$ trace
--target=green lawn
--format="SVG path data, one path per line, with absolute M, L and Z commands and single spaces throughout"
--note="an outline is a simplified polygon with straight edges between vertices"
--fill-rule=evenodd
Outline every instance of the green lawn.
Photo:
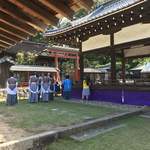
M 108 108 L 97 106 L 86 105 L 74 103 L 70 103 L 59 100 L 58 100 L 48 103 L 29 104 L 27 101 L 21 101 L 18 105 L 14 106 L 7 106 L 3 103 L 0 103 L 0 114 L 2 118 L 3 116 L 3 120 L 11 126 L 17 128 L 21 128 L 25 130 L 26 131 L 35 132 L 39 132 L 51 129 L 57 127 L 61 127 L 66 126 L 84 121 L 88 117 L 98 118 L 104 116 L 114 113 L 119 111 L 116 109 Z
M 120 121 L 123 123 L 127 124 L 127 126 L 119 129 L 114 130 L 108 133 L 103 134 L 91 139 L 87 140 L 83 142 L 79 142 L 72 140 L 68 138 L 63 139 L 49 145 L 49 150 L 94 150 L 150 150 L 150 119 L 146 119 L 138 117 L 133 117 Z

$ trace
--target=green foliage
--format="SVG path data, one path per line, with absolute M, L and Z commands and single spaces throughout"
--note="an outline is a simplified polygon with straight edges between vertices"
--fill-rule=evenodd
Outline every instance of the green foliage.
M 36 35 L 36 36 L 30 38 L 30 42 L 31 41 L 39 43 L 44 43 L 45 41 L 45 39 L 42 32 L 38 32 Z
M 110 1 L 114 1 L 112 0 L 92 0 L 94 1 L 94 5 L 92 6 L 91 11 L 93 11 L 101 5 L 102 5 Z
M 66 19 L 68 18 L 64 18 L 61 20 L 60 21 L 57 26 L 59 28 L 64 28 L 70 26 L 71 26 L 71 24 L 70 20 Z M 81 9 L 75 13 L 73 17 L 74 19 L 75 20 L 83 17 L 88 14 L 87 13 L 85 10 L 85 9 Z
M 83 17 L 88 14 L 87 13 L 85 10 L 85 9 L 81 9 L 74 14 L 74 19 L 78 19 Z
M 33 65 L 34 64 L 37 57 L 37 54 L 29 52 L 27 52 L 26 55 L 26 61 L 29 65 Z
M 101 66 L 107 64 L 111 62 L 111 58 L 109 56 L 101 55 L 96 55 L 95 53 L 92 53 L 88 54 L 84 54 L 84 67 L 98 68 L 103 67 Z M 126 70 L 128 70 L 129 72 L 130 69 L 140 65 L 143 65 L 149 62 L 150 62 L 150 57 L 147 57 L 143 58 L 136 58 L 132 59 L 130 58 L 126 60 Z M 118 56 L 117 59 L 116 69 L 117 71 L 121 70 L 121 60 Z
M 97 55 L 94 53 L 90 53 L 92 54 L 85 54 L 84 57 L 84 67 L 98 68 L 102 65 L 109 63 L 110 63 L 110 57 L 109 56 Z
M 33 65 L 34 64 L 37 57 L 37 54 L 29 52 L 25 53 L 26 52 L 18 52 L 16 55 L 16 63 L 20 65 L 25 65 L 26 64 Z
M 139 58 L 139 64 L 141 64 L 142 65 L 150 62 L 150 57 L 145 57 L 147 58 L 141 58 L 143 59 Z
M 147 57 L 143 58 L 138 58 L 132 59 L 128 59 L 126 63 L 126 69 L 128 70 L 137 66 L 143 65 L 149 62 L 150 62 L 150 57 Z
M 84 67 L 87 68 L 91 68 L 92 66 L 90 62 L 87 58 L 84 58 Z
M 67 61 L 62 63 L 61 68 L 62 66 L 62 73 L 65 74 L 72 74 L 73 70 L 74 72 L 75 67 L 74 60 L 69 60 Z
M 70 26 L 71 26 L 71 24 L 70 20 L 69 20 L 66 18 L 62 18 L 59 22 L 57 26 L 59 28 L 64 28 Z
M 135 67 L 138 66 L 139 62 L 139 59 L 128 59 L 126 63 L 127 64 L 126 67 L 127 70 L 131 70 L 130 69 Z
M 18 52 L 16 55 L 16 60 L 17 64 L 24 64 L 25 62 L 25 54 L 22 52 Z

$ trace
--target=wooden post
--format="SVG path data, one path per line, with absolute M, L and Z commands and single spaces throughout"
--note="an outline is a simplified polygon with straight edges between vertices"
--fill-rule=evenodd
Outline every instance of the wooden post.
M 116 81 L 116 57 L 114 47 L 114 33 L 111 33 L 110 35 L 110 39 L 111 53 L 111 81 L 112 83 Z
M 125 62 L 124 51 L 122 50 L 121 60 L 122 62 L 122 80 L 124 84 L 125 82 Z
M 58 58 L 59 57 L 55 56 L 55 66 L 57 71 L 56 76 L 56 81 L 58 81 L 59 83 L 60 79 L 60 74 L 58 62 Z
M 77 53 L 77 56 L 75 60 L 75 64 L 76 62 L 75 67 L 75 80 L 78 81 L 80 80 L 80 72 L 79 68 L 80 70 L 79 63 L 79 57 Z
M 55 67 L 58 68 L 59 67 L 58 64 L 58 58 L 59 57 L 55 56 Z
M 80 74 L 80 80 L 83 81 L 84 71 L 84 62 L 83 57 L 82 46 L 82 42 L 79 42 L 79 60 Z

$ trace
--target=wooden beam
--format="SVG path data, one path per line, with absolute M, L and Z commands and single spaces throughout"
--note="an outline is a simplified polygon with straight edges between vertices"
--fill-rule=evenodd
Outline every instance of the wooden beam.
M 91 0 L 75 0 L 78 1 L 85 9 L 90 10 L 93 5 L 93 1 Z
M 0 44 L 0 49 L 5 49 L 5 47 L 1 45 Z
M 45 9 L 43 9 L 39 6 L 31 1 L 29 2 L 30 1 L 20 0 L 8 0 L 11 2 L 16 5 L 16 6 L 20 8 L 26 13 L 32 16 L 36 17 L 41 20 L 43 20 L 47 25 L 51 25 L 49 24 L 56 26 L 58 21 L 58 18 L 52 15 L 49 11 L 45 11 Z
M 14 40 L 4 36 L 0 34 L 0 39 L 3 39 L 8 42 L 12 44 L 15 44 L 17 42 L 15 41 Z
M 17 40 L 18 41 L 27 39 L 25 38 L 24 38 L 14 33 L 12 33 L 1 28 L 0 29 L 0 34 L 5 35 L 5 36 L 10 38 L 13 39 Z
M 1 19 L 0 20 L 8 24 L 14 28 L 26 33 L 32 36 L 34 36 L 35 35 L 37 31 L 32 27 L 31 26 L 20 21 L 12 17 L 5 13 L 1 12 L 0 13 L 0 17 Z
M 1 41 L 0 42 L 0 46 L 2 46 L 6 48 L 7 48 L 11 45 L 9 45 Z
M 0 21 L 0 28 L 5 31 L 9 31 L 8 32 L 20 37 L 26 39 L 29 35 L 28 34 L 21 31 L 17 29 L 15 29 L 11 26 L 10 26 L 7 24 Z
M 8 32 L 4 33 L 5 32 L 1 33 L 3 31 L 0 31 L 0 36 L 4 38 L 6 38 L 15 42 L 19 42 L 20 40 L 20 39 L 7 33 Z
M 2 42 L 10 46 L 12 46 L 14 45 L 2 39 L 0 39 L 0 42 Z
M 74 13 L 75 12 L 63 3 L 64 2 L 58 1 L 60 2 L 53 0 L 39 0 L 42 4 L 50 8 L 51 9 L 52 9 L 63 16 L 71 20 Z
M 18 20 L 23 22 L 26 23 L 34 28 L 39 31 L 42 31 L 48 26 L 45 24 L 41 21 L 37 19 L 27 15 L 24 13 L 23 12 L 23 11 L 13 4 L 9 2 L 8 2 L 5 0 L 1 0 L 0 3 L 0 10 L 5 13 L 15 18 L 15 19 L 19 19 Z
M 14 45 L 15 43 L 15 42 L 7 38 L 0 35 L 0 40 L 7 44 Z
M 3 49 L 5 47 L 0 46 L 0 49 Z

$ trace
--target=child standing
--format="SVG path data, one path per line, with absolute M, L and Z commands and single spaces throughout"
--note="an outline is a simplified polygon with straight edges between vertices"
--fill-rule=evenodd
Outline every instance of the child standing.
M 83 85 L 82 96 L 82 100 L 84 100 L 84 97 L 87 101 L 89 99 L 90 91 L 89 81 L 90 80 L 87 79 L 83 80 Z

